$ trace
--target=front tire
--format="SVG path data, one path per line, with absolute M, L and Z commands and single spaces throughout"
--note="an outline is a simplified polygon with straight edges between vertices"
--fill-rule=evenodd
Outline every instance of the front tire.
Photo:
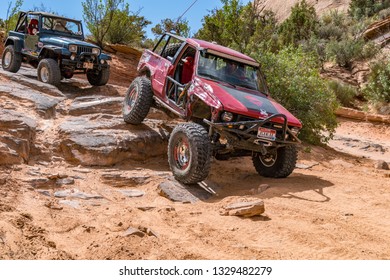
M 90 70 L 86 73 L 89 83 L 94 86 L 101 86 L 106 85 L 109 79 L 110 73 L 110 69 L 108 68 L 104 68 L 99 71 Z
M 4 50 L 2 57 L 2 68 L 6 71 L 8 71 L 14 73 L 18 72 L 21 66 L 22 62 L 22 57 L 20 53 L 16 53 L 13 45 L 8 45 Z
M 60 83 L 61 79 L 61 73 L 60 68 L 57 62 L 53 59 L 48 58 L 46 59 L 42 59 L 39 63 L 37 71 L 38 73 L 38 80 L 44 83 L 50 84 L 53 85 L 57 85 Z
M 255 168 L 259 175 L 266 177 L 279 178 L 284 178 L 290 175 L 293 171 L 295 167 L 297 159 L 297 151 L 295 146 L 291 145 L 290 146 L 286 146 L 276 149 L 270 150 L 266 155 L 256 154 L 252 157 L 252 160 Z
M 135 125 L 142 123 L 142 122 L 148 114 L 153 102 L 153 95 L 151 87 L 151 83 L 149 79 L 144 76 L 134 79 L 126 93 L 122 109 L 124 121 L 127 123 Z
M 208 134 L 204 127 L 195 123 L 184 123 L 176 126 L 170 136 L 168 147 L 168 162 L 175 178 L 177 180 L 185 184 L 194 184 L 206 179 L 209 173 L 211 162 L 211 146 Z

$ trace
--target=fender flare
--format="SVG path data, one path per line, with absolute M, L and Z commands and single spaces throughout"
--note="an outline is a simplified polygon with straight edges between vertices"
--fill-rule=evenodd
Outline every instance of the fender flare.
M 9 36 L 6 41 L 5 43 L 5 47 L 9 45 L 14 45 L 15 52 L 20 53 L 22 50 L 24 46 L 24 41 L 19 38 L 15 36 Z
M 144 67 L 138 70 L 137 72 L 138 76 L 145 76 L 149 78 L 150 78 L 152 74 L 150 69 L 146 66 L 144 66 Z
M 39 56 L 40 60 L 42 58 L 48 57 L 51 58 L 55 58 L 60 55 L 66 55 L 70 56 L 71 53 L 66 49 L 61 47 L 50 45 L 46 45 L 41 48 L 38 58 Z

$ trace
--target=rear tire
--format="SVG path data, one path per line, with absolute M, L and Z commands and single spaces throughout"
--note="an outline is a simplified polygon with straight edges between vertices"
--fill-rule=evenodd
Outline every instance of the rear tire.
M 22 57 L 20 53 L 16 53 L 13 45 L 9 45 L 4 49 L 2 57 L 2 68 L 6 71 L 8 71 L 14 73 L 18 72 L 21 66 L 22 62 Z
M 46 59 L 42 59 L 39 63 L 37 71 L 38 75 L 38 80 L 44 83 L 50 84 L 53 85 L 57 85 L 60 83 L 61 79 L 61 72 L 58 63 L 53 59 L 48 58 Z
M 284 178 L 288 176 L 292 173 L 295 168 L 296 163 L 297 159 L 297 151 L 295 146 L 291 145 L 289 146 L 285 146 L 271 151 L 265 155 L 255 154 L 252 158 L 253 163 L 255 168 L 259 175 L 265 177 L 280 178 Z
M 108 68 L 104 68 L 99 71 L 90 70 L 86 73 L 89 83 L 94 86 L 101 86 L 106 85 L 109 79 L 110 73 L 110 69 Z
M 151 87 L 151 83 L 149 79 L 144 76 L 134 79 L 126 93 L 122 109 L 123 117 L 125 122 L 131 124 L 136 125 L 142 123 L 142 122 L 148 114 L 153 102 L 153 95 Z
M 206 179 L 209 173 L 211 162 L 211 146 L 207 131 L 200 125 L 195 123 L 184 123 L 176 126 L 170 136 L 168 147 L 168 162 L 175 178 L 177 180 L 185 184 L 194 184 Z

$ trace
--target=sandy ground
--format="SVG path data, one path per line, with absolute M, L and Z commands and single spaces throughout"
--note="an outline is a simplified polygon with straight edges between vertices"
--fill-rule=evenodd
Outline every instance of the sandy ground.
M 143 163 L 129 163 L 114 167 L 125 172 L 130 170 L 152 175 L 146 184 L 137 185 L 135 189 L 144 191 L 147 195 L 137 198 L 125 198 L 116 194 L 115 188 L 102 184 L 98 178 L 106 169 L 93 169 L 87 174 L 75 171 L 74 167 L 66 164 L 54 164 L 47 167 L 39 165 L 26 165 L 2 171 L 9 174 L 7 183 L 1 187 L 0 210 L 0 258 L 5 259 L 225 259 L 390 259 L 390 184 L 389 173 L 376 171 L 370 161 L 348 156 L 324 148 L 313 148 L 309 154 L 300 153 L 301 163 L 320 163 L 307 170 L 297 169 L 289 178 L 278 180 L 259 177 L 255 172 L 249 159 L 235 159 L 224 162 L 214 162 L 209 182 L 216 194 L 209 199 L 190 204 L 175 203 L 159 195 L 157 185 L 165 179 L 155 173 L 170 173 L 165 158 Z M 63 205 L 61 210 L 47 208 L 47 203 L 58 205 L 58 200 L 46 196 L 31 188 L 22 186 L 20 182 L 31 169 L 54 172 L 64 172 L 69 175 L 78 175 L 84 178 L 71 187 L 86 192 L 99 194 L 106 199 L 97 201 L 81 201 L 78 209 Z M 266 211 L 261 217 L 243 218 L 219 215 L 222 207 L 233 202 L 259 199 L 264 200 Z M 156 235 L 146 236 L 124 236 L 124 232 L 129 228 L 147 227 Z M 260 193 L 256 193 L 260 184 L 268 184 L 270 188 Z
M 390 171 L 374 169 L 375 161 L 379 159 L 390 160 L 390 147 L 389 126 L 382 124 L 363 123 L 340 119 L 340 125 L 329 147 L 313 147 L 306 145 L 300 146 L 299 160 L 300 166 L 286 179 L 272 179 L 260 177 L 255 171 L 249 158 L 232 159 L 228 161 L 213 161 L 211 173 L 207 181 L 211 193 L 199 194 L 190 190 L 199 201 L 192 203 L 177 203 L 162 196 L 158 186 L 171 175 L 165 156 L 141 162 L 127 162 L 110 167 L 94 168 L 79 167 L 63 161 L 44 162 L 38 157 L 31 160 L 28 164 L 0 167 L 0 259 L 136 259 L 149 260 L 248 259 L 337 259 L 390 259 Z M 222 208 L 230 203 L 260 199 L 265 202 L 265 214 L 250 218 L 220 215 Z M 57 175 L 62 174 L 74 178 L 74 184 L 60 187 L 35 188 L 23 182 L 37 173 Z M 117 172 L 145 176 L 146 180 L 119 188 L 102 182 L 102 173 Z M 52 194 L 58 191 L 81 192 L 101 196 L 88 199 L 72 198 L 67 203 Z M 118 192 L 124 189 L 132 189 L 144 194 L 139 197 L 125 197 Z M 128 228 L 140 229 L 141 233 L 129 235 Z M 29 110 L 21 103 L 17 103 L 18 110 Z M 62 116 L 58 113 L 54 123 L 60 123 Z M 0 82 L 7 83 L 7 79 L 1 78 Z

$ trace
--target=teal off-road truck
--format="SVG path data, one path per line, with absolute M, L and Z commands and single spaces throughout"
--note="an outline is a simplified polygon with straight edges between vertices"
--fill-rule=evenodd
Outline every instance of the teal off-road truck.
M 111 58 L 109 55 L 102 53 L 101 48 L 84 40 L 83 27 L 81 21 L 67 18 L 56 15 L 43 12 L 30 11 L 28 12 L 20 12 L 17 24 L 15 30 L 9 32 L 9 35 L 5 42 L 5 48 L 2 57 L 2 66 L 4 70 L 15 73 L 19 71 L 22 62 L 30 64 L 37 69 L 38 79 L 45 83 L 56 85 L 60 83 L 62 78 L 68 79 L 72 78 L 74 74 L 86 74 L 88 80 L 91 85 L 98 86 L 104 85 L 108 82 L 110 74 L 110 67 L 108 63 Z

